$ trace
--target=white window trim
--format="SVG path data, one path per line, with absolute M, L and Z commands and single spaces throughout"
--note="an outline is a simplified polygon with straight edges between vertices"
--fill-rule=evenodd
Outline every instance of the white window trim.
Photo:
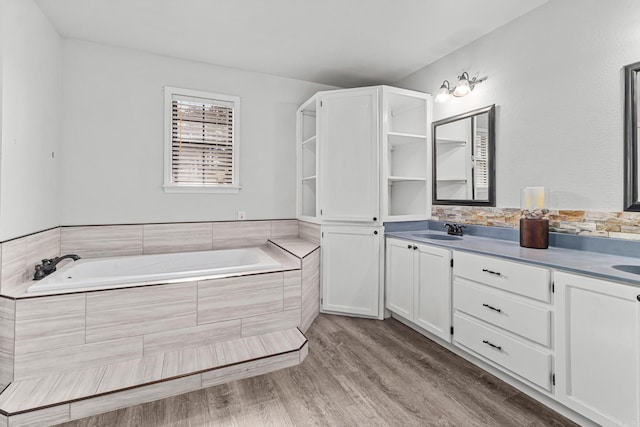
M 241 188 L 239 181 L 240 155 L 239 157 L 240 147 L 239 131 L 240 127 L 240 97 L 235 96 L 202 91 L 165 86 L 164 89 L 164 107 L 165 121 L 164 144 L 164 183 L 162 187 L 165 193 L 238 193 Z M 204 186 L 180 185 L 172 183 L 172 99 L 173 95 L 179 95 L 232 102 L 234 106 L 233 133 L 233 181 L 232 185 L 212 185 Z

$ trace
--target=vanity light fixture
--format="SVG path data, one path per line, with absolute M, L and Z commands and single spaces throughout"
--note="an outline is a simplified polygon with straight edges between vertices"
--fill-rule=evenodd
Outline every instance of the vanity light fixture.
M 485 79 L 479 79 L 475 77 L 471 80 L 468 74 L 465 70 L 458 78 L 458 82 L 454 89 L 451 89 L 449 81 L 445 79 L 438 92 L 434 100 L 436 103 L 445 103 L 452 95 L 456 97 L 462 97 L 467 95 L 474 89 L 475 85 L 480 83 Z

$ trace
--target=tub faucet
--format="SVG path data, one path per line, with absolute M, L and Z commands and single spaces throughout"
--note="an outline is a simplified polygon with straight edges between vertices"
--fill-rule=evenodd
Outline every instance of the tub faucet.
M 73 259 L 73 261 L 78 261 L 81 257 L 77 255 L 73 254 L 70 254 L 58 257 L 49 259 L 43 259 L 41 264 L 35 266 L 35 271 L 33 280 L 40 280 L 47 276 L 55 271 L 56 271 L 56 265 L 65 259 Z

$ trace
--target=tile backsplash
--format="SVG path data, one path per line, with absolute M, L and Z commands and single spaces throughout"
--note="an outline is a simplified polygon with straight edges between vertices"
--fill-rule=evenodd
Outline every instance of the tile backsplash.
M 600 237 L 605 237 L 634 240 L 640 241 L 640 212 L 611 212 L 572 210 L 550 210 L 546 217 L 549 221 L 550 230 L 555 232 Z M 521 215 L 520 208 L 505 208 L 437 205 L 432 208 L 432 220 L 447 221 L 479 225 L 513 228 L 518 228 Z

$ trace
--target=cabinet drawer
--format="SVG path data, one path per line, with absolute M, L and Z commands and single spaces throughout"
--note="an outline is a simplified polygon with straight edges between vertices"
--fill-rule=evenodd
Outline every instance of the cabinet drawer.
M 454 275 L 485 284 L 511 292 L 546 302 L 550 302 L 550 271 L 544 268 L 536 267 L 506 260 L 461 252 L 454 252 Z
M 473 351 L 478 354 L 502 366 L 508 370 L 537 385 L 546 390 L 551 391 L 551 355 L 536 349 L 508 336 L 489 326 L 456 313 L 454 317 L 454 342 Z
M 509 294 L 483 286 L 454 280 L 454 308 L 499 327 L 546 346 L 550 346 L 551 310 L 522 302 L 509 297 Z

